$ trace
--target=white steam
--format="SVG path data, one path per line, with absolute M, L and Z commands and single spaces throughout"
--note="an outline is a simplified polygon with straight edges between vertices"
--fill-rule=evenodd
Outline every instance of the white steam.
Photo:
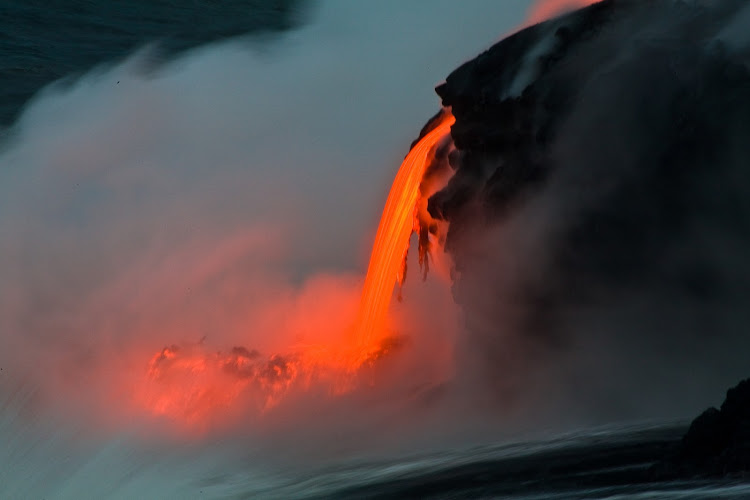
M 0 480 L 0 496 L 80 498 L 83 491 L 101 496 L 131 498 L 144 490 L 157 497 L 197 495 L 205 483 L 184 481 L 210 469 L 204 462 L 155 468 L 156 463 L 177 464 L 175 447 L 146 454 L 133 436 L 111 441 L 85 433 L 86 421 L 72 426 L 56 419 L 37 401 L 56 395 L 74 416 L 86 412 L 87 393 L 107 390 L 101 378 L 119 378 L 131 345 L 149 351 L 174 342 L 206 340 L 215 349 L 226 349 L 237 343 L 269 350 L 283 344 L 318 307 L 327 310 L 356 296 L 380 211 L 394 172 L 422 123 L 439 108 L 432 89 L 447 73 L 522 20 L 527 1 L 444 2 L 324 2 L 312 24 L 267 45 L 251 39 L 238 39 L 200 48 L 163 63 L 148 48 L 121 62 L 94 69 L 79 79 L 54 83 L 36 96 L 7 134 L 0 153 L 0 393 L 2 412 L 0 462 L 4 471 L 35 470 L 39 473 L 5 473 Z M 422 309 L 449 297 L 447 288 L 425 289 L 413 284 L 405 295 Z M 452 327 L 443 315 L 431 314 L 432 336 Z M 374 438 L 396 439 L 399 429 L 378 429 Z M 174 475 L 184 478 L 177 483 L 153 480 Z M 333 438 L 335 445 L 356 454 L 356 443 L 347 448 Z M 336 432 L 340 429 L 319 426 L 316 431 Z M 351 436 L 363 430 L 351 424 Z

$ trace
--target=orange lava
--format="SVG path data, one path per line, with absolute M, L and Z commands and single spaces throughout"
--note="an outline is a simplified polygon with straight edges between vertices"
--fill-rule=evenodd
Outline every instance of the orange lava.
M 534 4 L 528 18 L 528 23 L 535 24 L 544 21 L 568 11 L 584 7 L 602 0 L 540 0 Z
M 316 337 L 338 345 L 291 345 L 281 354 L 265 355 L 243 347 L 234 347 L 228 352 L 211 352 L 202 343 L 167 346 L 153 356 L 148 367 L 145 382 L 136 388 L 136 402 L 151 414 L 169 419 L 186 427 L 203 428 L 249 409 L 254 413 L 261 413 L 277 404 L 292 391 L 307 390 L 314 385 L 327 388 L 329 394 L 342 394 L 354 388 L 362 371 L 402 344 L 388 333 L 387 314 L 395 284 L 404 282 L 405 256 L 410 244 L 410 236 L 419 226 L 417 214 L 420 203 L 420 185 L 435 148 L 448 134 L 455 118 L 446 110 L 438 117 L 436 126 L 417 142 L 405 158 L 392 185 L 379 225 L 360 301 L 359 311 L 354 328 L 355 336 L 333 341 L 323 332 Z M 241 405 L 237 399 L 242 393 Z
M 403 282 L 405 271 L 405 255 L 408 250 L 410 237 L 415 228 L 420 184 L 431 158 L 430 153 L 443 138 L 448 135 L 455 119 L 450 112 L 444 111 L 434 129 L 427 133 L 410 151 L 401 165 L 390 190 L 377 232 L 369 264 L 360 304 L 355 341 L 361 352 L 366 353 L 386 335 L 386 315 L 393 293 L 394 286 Z

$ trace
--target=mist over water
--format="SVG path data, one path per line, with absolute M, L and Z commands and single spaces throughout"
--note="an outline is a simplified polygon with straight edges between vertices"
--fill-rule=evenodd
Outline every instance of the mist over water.
M 395 170 L 421 125 L 440 106 L 431 88 L 455 67 L 519 24 L 529 6 L 522 0 L 509 2 L 477 1 L 469 6 L 446 1 L 424 4 L 325 2 L 316 9 L 310 24 L 271 42 L 240 38 L 198 48 L 165 61 L 155 47 L 146 47 L 125 60 L 100 66 L 75 79 L 53 83 L 35 96 L 6 134 L 0 153 L 0 392 L 3 473 L 0 482 L 10 497 L 80 498 L 87 495 L 131 498 L 146 490 L 155 497 L 226 493 L 262 487 L 277 466 L 294 463 L 303 468 L 331 457 L 367 455 L 383 449 L 417 446 L 445 424 L 425 422 L 443 382 L 451 376 L 451 345 L 461 325 L 446 278 L 434 272 L 424 284 L 413 278 L 406 284 L 404 303 L 393 305 L 394 322 L 409 341 L 401 354 L 372 376 L 379 384 L 330 401 L 324 388 L 295 396 L 262 418 L 241 405 L 210 432 L 187 436 L 168 421 L 153 419 L 129 399 L 155 351 L 172 344 L 198 345 L 209 353 L 242 345 L 268 353 L 296 343 L 335 342 L 346 336 L 357 301 L 380 211 Z

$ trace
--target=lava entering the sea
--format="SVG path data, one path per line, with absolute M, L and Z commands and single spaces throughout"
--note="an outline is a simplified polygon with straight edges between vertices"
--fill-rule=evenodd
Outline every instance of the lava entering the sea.
M 241 394 L 249 395 L 242 400 L 256 412 L 262 412 L 274 406 L 293 390 L 307 390 L 314 384 L 324 384 L 330 394 L 342 394 L 356 387 L 360 372 L 391 352 L 401 344 L 390 332 L 387 314 L 396 283 L 402 284 L 405 277 L 406 258 L 412 232 L 420 233 L 420 263 L 426 263 L 426 239 L 430 230 L 420 227 L 427 202 L 421 198 L 429 195 L 421 184 L 437 148 L 450 133 L 450 128 L 455 120 L 449 110 L 443 110 L 430 124 L 431 128 L 413 146 L 401 165 L 390 190 L 377 231 L 352 335 L 342 341 L 341 345 L 313 344 L 290 346 L 281 354 L 265 355 L 243 347 L 235 347 L 228 352 L 209 352 L 202 343 L 168 346 L 154 355 L 149 363 L 145 382 L 136 391 L 137 402 L 151 413 L 190 427 L 205 426 L 217 415 L 232 412 L 236 401 Z

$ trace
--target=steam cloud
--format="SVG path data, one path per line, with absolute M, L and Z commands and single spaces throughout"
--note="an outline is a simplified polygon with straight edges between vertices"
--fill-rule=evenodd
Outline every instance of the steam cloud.
M 0 436 L 26 436 L 0 454 L 2 463 L 33 462 L 41 497 L 59 481 L 71 481 L 66 495 L 107 493 L 117 481 L 101 459 L 102 484 L 91 490 L 90 475 L 61 477 L 39 465 L 62 449 L 96 448 L 95 433 L 75 429 L 132 428 L 140 416 L 128 401 L 129 390 L 146 373 L 152 354 L 167 346 L 232 354 L 236 346 L 270 355 L 294 344 L 335 342 L 348 332 L 384 196 L 418 124 L 437 109 L 437 100 L 429 91 L 448 71 L 519 22 L 527 5 L 520 2 L 477 1 L 470 9 L 452 2 L 433 2 L 429 8 L 395 2 L 368 7 L 347 2 L 325 2 L 311 25 L 269 43 L 245 38 L 199 48 L 168 62 L 161 60 L 157 48 L 146 48 L 126 60 L 94 69 L 80 78 L 53 83 L 30 102 L 17 123 L 4 134 L 0 162 L 0 391 L 4 407 Z M 255 434 L 254 444 L 299 458 L 307 448 L 319 457 L 323 439 L 328 453 L 365 450 L 356 443 L 393 443 L 421 424 L 420 418 L 405 416 L 404 405 L 415 398 L 426 402 L 451 365 L 449 345 L 458 323 L 449 288 L 432 276 L 424 286 L 416 279 L 406 284 L 404 304 L 395 306 L 394 317 L 412 346 L 382 374 L 384 391 L 365 391 L 335 407 L 321 403 L 322 392 L 301 395 L 267 421 L 253 421 L 239 410 L 230 432 Z M 28 481 L 7 475 L 2 481 L 27 493 Z M 28 450 L 24 442 L 51 435 L 48 443 Z M 460 41 L 449 34 L 460 29 Z

